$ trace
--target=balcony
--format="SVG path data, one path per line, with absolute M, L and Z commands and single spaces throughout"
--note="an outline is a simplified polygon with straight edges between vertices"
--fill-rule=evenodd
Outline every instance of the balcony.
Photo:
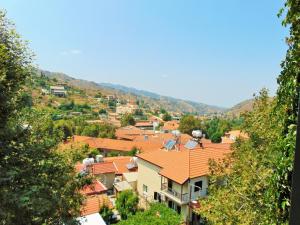
M 189 202 L 189 197 L 190 197 L 188 193 L 183 193 L 183 194 L 178 192 L 171 188 L 169 188 L 167 183 L 162 183 L 161 188 L 161 189 L 166 196 L 180 204 L 184 204 Z

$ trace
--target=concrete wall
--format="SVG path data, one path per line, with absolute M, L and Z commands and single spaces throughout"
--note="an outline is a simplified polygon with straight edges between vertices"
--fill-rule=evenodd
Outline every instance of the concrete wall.
M 113 173 L 109 173 L 105 174 L 100 174 L 96 176 L 102 184 L 103 183 L 108 189 L 112 189 L 113 187 L 114 180 L 115 178 L 115 174 Z
M 152 164 L 151 164 L 144 160 L 140 159 L 139 158 L 137 162 L 138 164 L 138 172 L 137 187 L 137 191 L 139 195 L 144 197 L 145 198 L 149 201 L 153 201 L 154 197 L 154 192 L 160 192 L 161 188 L 161 176 L 158 174 L 160 170 L 160 168 Z M 148 192 L 146 193 L 143 192 L 143 185 L 146 185 L 148 188 Z

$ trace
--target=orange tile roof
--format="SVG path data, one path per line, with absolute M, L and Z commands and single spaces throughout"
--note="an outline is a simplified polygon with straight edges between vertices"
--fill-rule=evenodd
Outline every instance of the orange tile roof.
M 107 195 L 105 194 L 101 194 L 103 195 L 89 196 L 85 199 L 80 211 L 81 216 L 86 216 L 94 213 L 98 213 L 103 206 L 106 205 L 110 208 L 113 208 L 111 203 Z
M 163 130 L 177 130 L 179 127 L 179 122 L 175 120 L 176 121 L 169 121 L 164 123 Z
M 189 178 L 193 178 L 209 174 L 209 159 L 218 160 L 224 158 L 226 154 L 231 153 L 230 144 L 203 144 L 205 148 L 200 148 L 200 146 L 192 150 L 189 150 L 184 147 L 184 145 L 180 145 L 180 149 L 167 151 L 162 149 L 147 153 L 142 153 L 138 155 L 139 158 L 161 167 L 160 174 L 180 184 L 182 184 L 188 180 Z
M 145 126 L 149 127 L 153 127 L 153 123 L 149 121 L 140 121 L 142 122 L 137 122 L 135 125 L 135 127 L 145 127 Z
M 128 127 L 124 127 L 117 129 L 115 134 L 118 139 L 123 139 L 134 140 L 135 137 L 143 135 L 152 135 L 156 134 L 152 131 L 148 130 L 142 130 L 136 127 L 132 126 L 126 126 Z
M 130 172 L 127 167 L 127 164 L 131 163 L 132 159 L 132 157 L 130 156 L 119 156 L 115 157 L 106 157 L 104 158 L 104 162 L 113 162 L 117 170 L 116 174 L 121 175 L 121 174 Z
M 96 138 L 90 137 L 89 139 L 85 138 L 81 138 L 81 136 L 78 136 L 74 135 L 73 139 L 76 143 L 79 140 L 83 140 L 80 142 L 83 142 L 89 145 L 89 147 L 94 148 L 105 149 L 113 151 L 122 151 L 127 152 L 131 151 L 134 147 L 138 148 L 142 151 L 150 151 L 154 149 L 160 148 L 162 145 L 161 143 L 144 142 L 132 141 L 128 141 L 112 139 L 104 138 Z
M 140 136 L 135 139 L 136 142 L 144 142 L 149 143 L 156 144 L 160 147 L 162 147 L 166 141 L 167 141 L 174 138 L 174 135 L 171 133 L 157 133 L 157 134 L 149 136 L 147 136 L 147 140 L 146 141 L 145 136 Z M 192 138 L 190 135 L 186 134 L 181 134 L 181 138 L 180 139 L 181 143 L 185 143 L 186 142 Z
M 101 174 L 112 173 L 116 173 L 117 171 L 117 170 L 113 162 L 98 162 L 100 163 L 96 163 L 92 164 L 92 172 L 94 175 Z
M 107 189 L 104 184 L 103 185 L 100 181 L 96 180 L 92 183 L 92 184 L 84 186 L 80 192 L 85 195 L 91 195 L 102 194 L 106 192 L 107 190 Z

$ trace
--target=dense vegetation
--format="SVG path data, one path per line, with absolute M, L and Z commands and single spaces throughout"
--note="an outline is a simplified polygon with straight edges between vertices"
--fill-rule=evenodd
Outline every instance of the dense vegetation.
M 150 205 L 150 208 L 145 211 L 140 211 L 135 214 L 135 215 L 131 216 L 126 220 L 121 221 L 119 224 L 122 225 L 141 225 L 139 224 L 150 225 L 154 224 L 157 225 L 176 225 L 180 224 L 181 220 L 180 215 L 179 215 L 173 210 L 169 208 L 165 205 L 160 203 L 155 203 Z
M 254 111 L 245 115 L 245 121 L 244 130 L 250 135 L 250 139 L 246 141 L 239 141 L 235 146 L 235 150 L 231 157 L 222 163 L 218 164 L 212 162 L 212 178 L 209 188 L 210 196 L 205 200 L 201 201 L 201 205 L 200 214 L 208 219 L 209 224 L 288 224 L 290 205 L 291 180 L 293 168 L 293 162 L 295 147 L 297 119 L 297 114 L 300 83 L 300 69 L 299 65 L 300 59 L 300 16 L 299 18 L 300 1 L 296 0 L 287 0 L 285 6 L 286 12 L 283 8 L 279 14 L 287 13 L 282 25 L 290 27 L 290 36 L 286 39 L 289 46 L 285 60 L 281 63 L 282 71 L 277 80 L 279 85 L 276 97 L 273 101 L 269 99 L 265 90 L 262 90 L 260 94 L 256 99 L 254 105 Z
M 138 197 L 133 191 L 129 190 L 125 190 L 118 194 L 116 202 L 116 207 L 120 214 L 122 219 L 126 219 L 130 216 L 135 214 L 136 213 L 138 209 L 138 205 L 139 199 Z
M 57 143 L 61 141 L 62 136 L 60 132 L 54 132 L 54 128 L 52 120 L 47 112 L 31 108 L 24 100 L 24 91 L 22 88 L 26 81 L 30 79 L 31 71 L 31 54 L 26 45 L 20 38 L 11 22 L 6 19 L 4 12 L 0 11 L 0 108 L 0 190 L 0 224 L 70 224 L 78 214 L 82 199 L 78 191 L 85 182 L 81 177 L 77 177 L 74 171 L 73 157 L 66 157 L 60 154 L 55 150 Z
M 136 122 L 132 114 L 124 114 L 121 118 L 121 126 L 124 127 L 130 125 L 135 125 L 136 123 Z

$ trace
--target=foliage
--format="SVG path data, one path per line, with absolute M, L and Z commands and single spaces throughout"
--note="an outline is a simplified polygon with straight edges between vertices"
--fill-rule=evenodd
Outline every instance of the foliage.
M 132 150 L 128 152 L 129 157 L 130 156 L 134 156 L 140 152 L 140 149 L 136 147 L 134 147 L 131 149 Z
M 201 129 L 202 125 L 201 126 L 201 121 L 197 119 L 192 115 L 186 115 L 181 118 L 179 126 L 179 130 L 183 133 L 189 134 L 191 135 L 193 130 Z
M 135 125 L 136 122 L 133 116 L 131 115 L 133 114 L 124 114 L 121 118 L 121 126 L 124 127 L 130 125 Z
M 74 125 L 71 121 L 67 120 L 58 120 L 54 125 L 54 129 L 59 130 L 63 132 L 63 139 L 66 140 L 67 140 L 67 138 L 71 137 L 73 134 L 75 130 L 75 126 Z
M 112 220 L 113 212 L 107 205 L 103 205 L 100 210 L 99 212 L 102 217 L 107 224 L 110 224 L 111 220 Z
M 100 116 L 102 114 L 107 114 L 107 111 L 104 109 L 100 109 L 99 112 Z
M 74 162 L 65 157 L 54 150 L 61 137 L 54 132 L 53 123 L 48 114 L 42 111 L 25 108 L 26 104 L 20 96 L 23 94 L 22 86 L 30 75 L 31 54 L 24 43 L 14 29 L 12 23 L 7 20 L 4 12 L 0 11 L 0 31 L 1 35 L 0 44 L 0 143 L 0 224 L 54 224 L 71 223 L 78 214 L 82 199 L 78 191 L 82 186 L 83 179 L 77 177 L 74 171 Z
M 176 225 L 180 224 L 181 220 L 180 215 L 179 215 L 173 210 L 169 208 L 165 205 L 161 203 L 153 203 L 155 204 L 151 204 L 149 209 L 145 211 L 141 211 L 136 213 L 136 215 L 132 216 L 131 216 L 126 220 L 120 222 L 119 224 L 122 225 L 139 225 L 141 224 L 150 225 L 154 224 L 159 225 Z
M 213 133 L 210 138 L 210 139 L 212 143 L 221 143 L 222 139 L 222 134 L 218 132 L 214 133 Z
M 269 183 L 273 173 L 274 164 L 274 160 L 279 150 L 271 145 L 278 137 L 278 131 L 280 124 L 276 123 L 276 119 L 270 115 L 274 108 L 274 100 L 270 101 L 268 96 L 266 90 L 262 90 L 260 96 L 256 98 L 253 111 L 245 115 L 245 122 L 244 129 L 251 136 L 250 140 L 237 142 L 234 147 L 234 151 L 232 155 L 220 163 L 214 162 L 210 162 L 211 168 L 211 175 L 209 189 L 209 195 L 207 199 L 201 201 L 201 205 L 200 214 L 208 219 L 210 224 L 274 224 L 275 212 L 270 209 L 271 205 L 276 202 L 275 193 L 268 193 Z
M 90 124 L 86 126 L 85 125 L 81 133 L 81 135 L 86 136 L 94 137 L 98 137 L 100 130 L 100 126 L 97 124 Z
M 126 219 L 129 217 L 127 216 L 133 215 L 136 213 L 139 199 L 138 200 L 138 196 L 132 191 L 130 190 L 126 190 L 118 194 L 116 201 L 116 207 L 120 214 L 122 219 Z
M 164 121 L 171 121 L 172 120 L 172 116 L 168 113 L 165 113 L 162 118 Z
M 250 136 L 250 140 L 236 145 L 235 151 L 232 157 L 233 159 L 232 168 L 228 168 L 226 163 L 216 165 L 212 170 L 213 174 L 209 198 L 201 202 L 201 208 L 200 213 L 208 219 L 211 223 L 244 224 L 287 224 L 289 216 L 290 204 L 291 181 L 296 138 L 297 114 L 300 83 L 300 69 L 299 65 L 300 59 L 300 1 L 296 0 L 287 0 L 284 7 L 278 15 L 282 15 L 286 9 L 286 15 L 282 25 L 290 27 L 290 34 L 287 39 L 288 49 L 285 60 L 281 64 L 282 70 L 277 80 L 279 85 L 275 100 L 268 101 L 264 89 L 261 93 L 260 97 L 255 101 L 254 111 L 245 116 L 245 130 Z M 218 187 L 216 180 L 226 177 L 225 187 Z

